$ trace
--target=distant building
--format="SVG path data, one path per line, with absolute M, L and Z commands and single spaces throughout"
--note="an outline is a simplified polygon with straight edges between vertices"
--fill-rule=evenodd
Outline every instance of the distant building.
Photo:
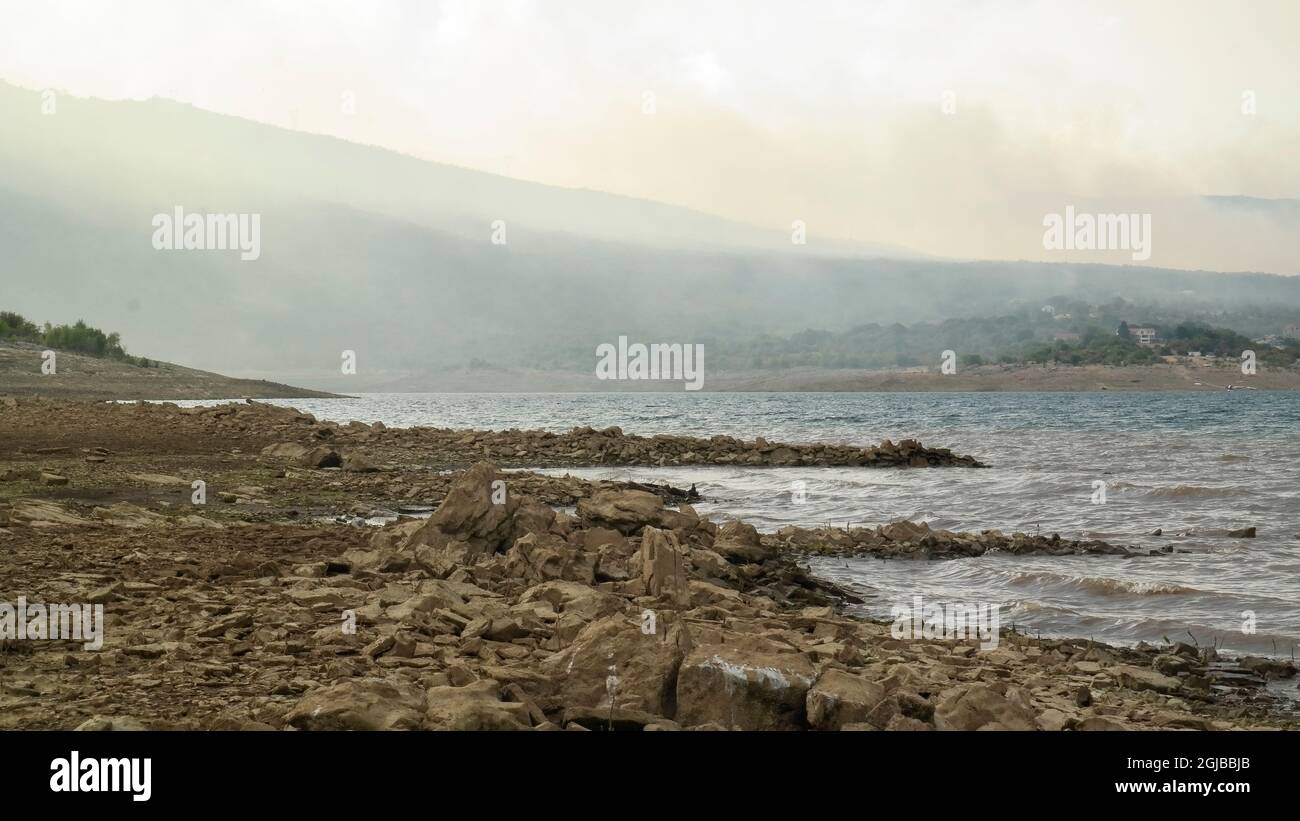
M 1282 332 L 1282 336 L 1288 338 L 1300 338 L 1300 325 L 1293 323 L 1285 326 Z
M 1081 338 L 1080 333 L 1060 331 L 1053 333 L 1053 341 L 1074 342 L 1078 342 Z
M 1141 345 L 1151 345 L 1155 343 L 1158 337 L 1156 329 L 1152 327 L 1133 326 L 1129 325 L 1128 330 L 1131 338 Z

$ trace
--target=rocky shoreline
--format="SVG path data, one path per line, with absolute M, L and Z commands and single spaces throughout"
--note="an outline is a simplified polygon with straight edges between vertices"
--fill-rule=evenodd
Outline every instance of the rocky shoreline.
M 1063 539 L 1055 533 L 1046 536 L 1017 533 L 1008 535 L 996 530 L 986 530 L 979 533 L 959 533 L 943 530 L 931 530 L 928 525 L 904 520 L 870 528 L 814 528 L 786 527 L 764 538 L 764 542 L 787 551 L 826 556 L 870 556 L 895 559 L 946 559 L 977 556 L 989 553 L 1064 555 L 1115 555 L 1128 557 L 1161 554 L 1169 550 L 1144 550 L 1111 544 L 1104 541 Z
M 86 404 L 57 400 L 9 398 L 10 446 L 22 452 L 33 453 L 30 443 L 24 445 L 24 430 L 37 435 L 49 430 L 48 420 L 69 412 L 92 431 L 101 429 L 126 438 L 141 426 L 162 426 L 169 437 L 225 436 L 287 446 L 278 455 L 295 458 L 319 447 L 317 463 L 306 466 L 335 466 L 337 457 L 327 456 L 331 449 L 345 456 L 348 449 L 363 450 L 369 462 L 402 457 L 412 449 L 420 449 L 435 467 L 465 466 L 479 459 L 491 459 L 504 467 L 687 465 L 915 467 L 985 467 L 979 460 L 940 448 L 928 448 L 911 439 L 865 447 L 828 444 L 773 444 L 760 437 L 750 442 L 723 435 L 708 438 L 662 435 L 649 437 L 625 434 L 617 426 L 599 430 L 586 426 L 564 433 L 533 430 L 482 431 L 427 428 L 390 428 L 380 423 L 352 422 L 343 426 L 294 409 L 251 401 L 183 409 L 171 403 L 112 403 Z M 307 450 L 293 450 L 292 445 L 304 445 Z
M 0 405 L 0 600 L 102 603 L 107 621 L 103 650 L 86 652 L 74 641 L 0 640 L 0 728 L 680 730 L 684 729 L 980 729 L 1051 730 L 1297 727 L 1297 717 L 1264 686 L 1296 672 L 1285 660 L 1221 658 L 1213 649 L 1178 644 L 1116 648 L 1081 640 L 1039 640 L 1003 627 L 993 649 L 969 639 L 894 638 L 890 625 L 848 616 L 854 593 L 811 575 L 802 560 L 821 553 L 960 560 L 989 550 L 1129 553 L 1125 547 L 1040 536 L 948 533 L 905 522 L 847 531 L 794 529 L 765 534 L 742 522 L 710 522 L 674 491 L 507 470 L 489 461 L 461 462 L 521 435 L 435 432 L 391 432 L 382 426 L 324 425 L 285 409 L 248 405 L 188 411 L 160 406 L 99 406 L 25 399 Z M 332 516 L 364 517 L 397 499 L 434 511 L 375 529 L 335 523 Z M 618 443 L 627 437 L 584 430 L 555 445 L 550 459 L 579 448 L 595 459 L 593 435 Z M 755 450 L 712 440 L 692 440 L 695 456 Z M 339 456 L 333 466 L 312 466 L 306 455 L 324 450 Z M 192 504 L 196 479 L 207 485 L 207 504 Z

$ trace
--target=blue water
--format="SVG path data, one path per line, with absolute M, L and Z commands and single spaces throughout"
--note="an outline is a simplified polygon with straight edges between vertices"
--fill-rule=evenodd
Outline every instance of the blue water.
M 1049 635 L 1088 636 L 1112 642 L 1193 640 L 1233 651 L 1287 655 L 1300 643 L 1300 392 L 1210 391 L 1169 393 L 842 393 L 372 394 L 349 400 L 294 400 L 282 402 L 331 420 L 381 421 L 391 426 L 552 430 L 619 425 L 626 433 L 761 436 L 773 441 L 869 444 L 908 437 L 974 455 L 992 466 L 986 470 L 905 470 L 709 467 L 576 469 L 556 472 L 696 485 L 710 500 L 698 508 L 717 519 L 742 518 L 767 531 L 788 524 L 875 524 L 905 518 L 952 530 L 996 529 L 1094 537 L 1149 548 L 1173 545 L 1181 553 L 1144 558 L 991 556 L 943 562 L 814 560 L 815 571 L 855 587 L 867 600 L 864 611 L 878 616 L 918 594 L 933 602 L 992 602 L 1003 606 L 1002 620 Z M 1257 526 L 1258 538 L 1230 538 L 1228 530 Z M 1254 633 L 1241 629 L 1253 613 Z M 804 496 L 791 492 L 801 482 Z

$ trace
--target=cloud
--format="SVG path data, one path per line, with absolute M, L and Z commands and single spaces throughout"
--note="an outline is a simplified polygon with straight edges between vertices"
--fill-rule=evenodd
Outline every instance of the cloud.
M 1208 243 L 1202 238 L 1223 231 L 1221 211 L 1197 204 L 1205 193 L 1294 198 L 1300 189 L 1300 97 L 1292 88 L 1300 63 L 1290 32 L 1300 30 L 1300 6 L 1281 0 L 1252 3 L 1247 10 L 1211 2 L 1097 3 L 1074 7 L 1048 2 L 825 2 L 802 7 L 776 2 L 498 2 L 128 3 L 0 4 L 0 75 L 32 87 L 55 86 L 104 97 L 168 95 L 217 111 L 391 148 L 420 157 L 552 183 L 658 199 L 776 228 L 803 218 L 812 234 L 899 244 L 942 256 L 1044 259 L 1034 237 L 1044 212 L 1074 201 L 1167 208 L 1152 262 L 1174 266 L 1294 271 L 1294 264 L 1267 247 L 1266 226 L 1250 233 L 1257 241 Z M 656 113 L 641 113 L 644 92 L 655 93 Z M 344 91 L 356 100 L 353 114 L 340 110 Z M 1253 114 L 1241 110 L 1247 91 L 1258 102 Z M 1296 247 L 1284 232 L 1277 240 L 1284 255 Z M 952 114 L 940 110 L 945 92 L 956 105 Z

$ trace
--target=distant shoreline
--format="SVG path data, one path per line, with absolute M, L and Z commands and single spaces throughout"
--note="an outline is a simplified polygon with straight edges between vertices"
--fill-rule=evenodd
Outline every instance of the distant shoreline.
M 1082 366 L 988 365 L 958 368 L 957 373 L 944 376 L 936 368 L 924 373 L 899 370 L 831 369 L 806 368 L 744 372 L 706 373 L 700 393 L 773 392 L 1098 392 L 1125 391 L 1223 391 L 1227 385 L 1262 390 L 1300 390 L 1300 370 L 1260 367 L 1255 375 L 1243 375 L 1237 366 L 1211 367 L 1159 364 L 1134 366 Z M 319 383 L 349 393 L 502 393 L 515 392 L 598 393 L 685 392 L 681 381 L 601 381 L 591 373 L 503 369 L 412 375 L 391 374 L 380 378 L 341 380 L 336 376 Z
M 932 392 L 1007 392 L 1032 391 L 1061 392 L 1146 391 L 1222 391 L 1228 387 L 1262 390 L 1300 390 L 1300 370 L 1259 368 L 1254 375 L 1243 375 L 1238 366 L 1214 367 L 1159 364 L 1130 366 L 1094 366 L 988 365 L 958 369 L 955 374 L 945 375 L 935 370 L 923 372 L 849 370 L 843 371 L 812 369 L 784 372 L 722 375 L 715 380 L 714 390 L 729 391 Z
M 339 392 L 303 388 L 274 381 L 234 378 L 163 362 L 148 368 L 109 359 L 59 351 L 57 375 L 40 374 L 39 346 L 22 343 L 0 344 L 0 394 L 86 400 L 181 400 L 346 398 L 359 393 L 508 393 L 512 392 L 603 393 L 685 392 L 682 381 L 601 381 L 592 373 L 514 369 L 490 369 L 415 375 L 384 374 L 354 377 L 299 375 Z M 1255 375 L 1244 375 L 1233 365 L 1208 367 L 1183 364 L 1123 366 L 984 365 L 958 368 L 956 373 L 946 375 L 933 368 L 926 371 L 804 368 L 706 373 L 701 393 L 790 392 L 1133 392 L 1221 391 L 1228 387 L 1258 390 L 1300 390 L 1300 369 L 1259 368 Z

